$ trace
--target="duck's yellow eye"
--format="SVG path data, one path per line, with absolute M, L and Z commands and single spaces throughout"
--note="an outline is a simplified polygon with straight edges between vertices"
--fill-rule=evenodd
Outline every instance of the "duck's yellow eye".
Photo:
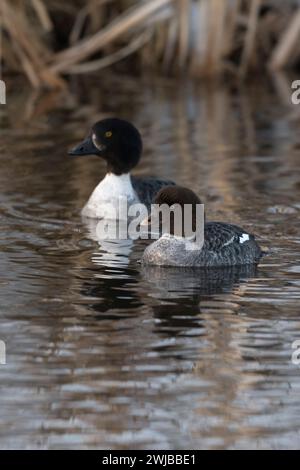
M 111 131 L 107 131 L 106 133 L 105 131 L 105 137 L 110 138 L 112 136 L 112 132 Z

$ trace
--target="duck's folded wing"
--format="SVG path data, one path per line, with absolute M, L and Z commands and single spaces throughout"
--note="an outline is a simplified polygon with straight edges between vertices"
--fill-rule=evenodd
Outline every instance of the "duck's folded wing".
M 216 252 L 222 250 L 227 247 L 241 245 L 249 241 L 254 241 L 254 235 L 250 234 L 241 228 L 235 225 L 225 223 L 217 222 L 209 222 L 205 224 L 205 243 L 206 249 L 212 251 Z
M 138 196 L 139 200 L 146 205 L 148 210 L 150 209 L 151 203 L 153 203 L 156 195 L 161 188 L 172 185 L 176 185 L 173 181 L 169 180 L 165 180 L 148 177 L 146 178 L 133 177 L 132 175 L 131 179 L 133 188 Z

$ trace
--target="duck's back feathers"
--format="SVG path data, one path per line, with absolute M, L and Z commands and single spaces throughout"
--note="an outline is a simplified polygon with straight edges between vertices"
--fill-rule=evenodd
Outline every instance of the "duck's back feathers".
M 238 226 L 220 222 L 209 222 L 205 224 L 204 235 L 204 244 L 201 250 L 196 249 L 194 250 L 187 249 L 186 241 L 164 236 L 147 248 L 144 253 L 143 260 L 144 264 L 149 264 L 165 266 L 207 267 L 230 266 L 252 264 L 257 264 L 262 254 L 262 252 L 253 235 L 246 232 Z
M 175 185 L 174 181 L 167 180 L 157 179 L 153 177 L 139 177 L 131 176 L 131 180 L 133 188 L 137 195 L 141 203 L 145 204 L 149 211 L 151 205 L 154 201 L 156 195 L 161 188 Z
M 235 243 L 242 244 L 249 240 L 254 240 L 254 236 L 246 232 L 241 228 L 235 225 L 226 223 L 218 222 L 207 222 L 204 229 L 206 244 L 206 249 L 214 251 L 219 251 L 228 246 L 229 247 Z
M 205 224 L 204 235 L 204 243 L 201 259 L 209 264 L 226 265 L 256 264 L 262 255 L 262 251 L 256 241 L 254 235 L 247 232 L 243 229 L 235 225 L 219 222 L 209 222 Z

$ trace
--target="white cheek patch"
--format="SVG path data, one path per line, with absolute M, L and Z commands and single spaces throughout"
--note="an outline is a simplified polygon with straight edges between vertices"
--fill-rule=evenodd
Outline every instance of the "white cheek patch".
M 92 134 L 92 141 L 95 146 L 98 150 L 102 150 L 101 148 L 102 146 L 97 144 L 97 138 L 96 134 Z
M 241 243 L 241 244 L 249 240 L 249 235 L 245 233 L 243 234 L 241 234 L 243 235 L 239 237 L 239 243 Z

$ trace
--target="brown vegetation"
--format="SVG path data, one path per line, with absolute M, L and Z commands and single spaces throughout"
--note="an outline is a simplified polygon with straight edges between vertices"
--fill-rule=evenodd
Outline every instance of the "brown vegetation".
M 2 61 L 6 71 L 23 72 L 34 87 L 64 87 L 64 75 L 95 72 L 112 65 L 131 56 L 135 59 L 134 66 L 142 70 L 154 69 L 166 74 L 182 73 L 200 77 L 209 77 L 227 73 L 243 78 L 252 70 L 267 66 L 274 69 L 290 67 L 300 62 L 300 10 L 298 1 L 257 0 L 74 0 L 65 2 L 57 0 L 1 0 L 0 24 L 2 32 Z

